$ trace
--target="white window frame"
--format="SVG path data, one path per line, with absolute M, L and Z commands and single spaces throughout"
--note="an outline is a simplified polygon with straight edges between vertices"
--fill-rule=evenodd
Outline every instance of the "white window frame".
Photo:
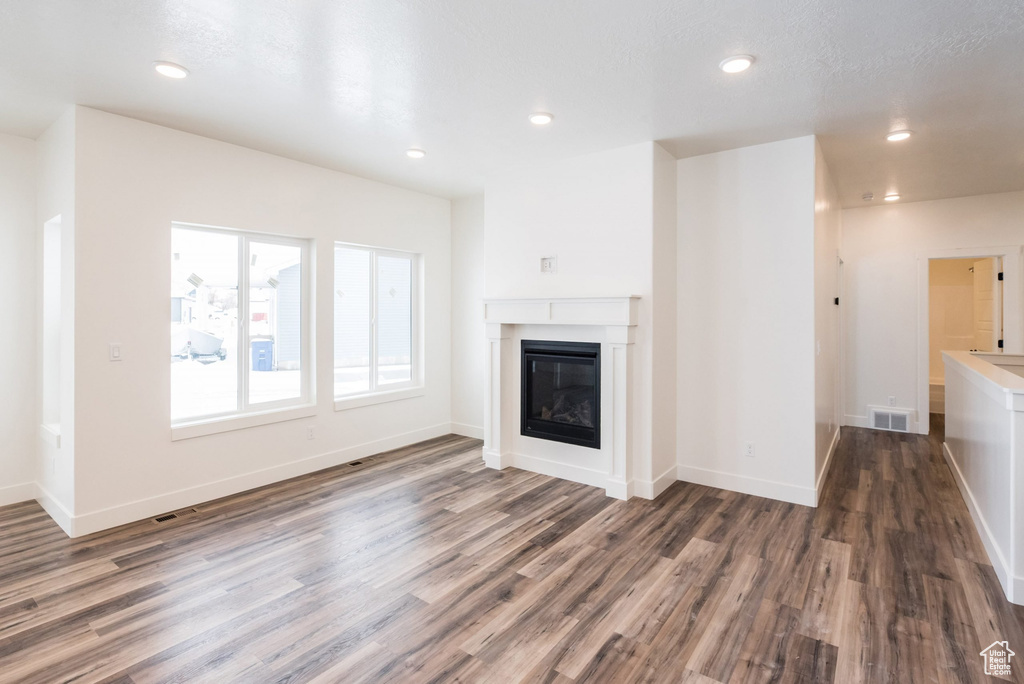
M 238 237 L 238 294 L 237 379 L 236 410 L 190 417 L 171 422 L 172 441 L 316 415 L 314 351 L 315 328 L 313 320 L 312 281 L 314 245 L 313 240 L 286 236 L 180 222 L 172 222 L 172 228 Z M 300 248 L 301 270 L 300 294 L 302 302 L 300 312 L 300 396 L 269 402 L 249 403 L 249 373 L 252 361 L 249 329 L 250 291 L 250 246 L 252 242 L 292 246 Z
M 341 242 L 335 242 L 333 247 L 366 252 L 370 257 L 370 385 L 369 389 L 349 394 L 335 395 L 335 410 L 342 410 L 422 396 L 426 393 L 422 374 L 424 355 L 421 295 L 423 291 L 421 277 L 421 255 L 416 253 Z M 378 383 L 378 258 L 382 256 L 409 259 L 411 263 L 411 292 L 410 331 L 411 335 L 410 380 L 382 385 Z M 334 346 L 332 338 L 332 391 L 334 391 Z M 335 286 L 333 281 L 337 263 L 332 262 L 332 292 Z M 332 249 L 332 260 L 337 258 Z

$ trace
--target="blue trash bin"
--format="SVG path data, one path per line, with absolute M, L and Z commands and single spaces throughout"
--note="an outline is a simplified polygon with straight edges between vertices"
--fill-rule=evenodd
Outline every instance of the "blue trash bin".
M 272 371 L 273 349 L 273 340 L 252 340 L 251 345 L 252 371 Z

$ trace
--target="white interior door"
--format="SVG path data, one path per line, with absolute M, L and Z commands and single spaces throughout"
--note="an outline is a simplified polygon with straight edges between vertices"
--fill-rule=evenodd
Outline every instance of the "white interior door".
M 1000 300 L 1000 293 L 998 279 L 998 266 L 996 258 L 986 258 L 974 262 L 973 280 L 974 320 L 974 350 L 988 352 L 997 351 L 997 343 L 1001 331 Z

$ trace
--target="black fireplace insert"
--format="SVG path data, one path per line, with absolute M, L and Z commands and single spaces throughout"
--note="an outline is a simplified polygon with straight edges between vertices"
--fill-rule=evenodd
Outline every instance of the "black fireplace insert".
M 587 343 L 522 340 L 521 435 L 577 445 L 596 449 L 600 449 L 600 343 Z

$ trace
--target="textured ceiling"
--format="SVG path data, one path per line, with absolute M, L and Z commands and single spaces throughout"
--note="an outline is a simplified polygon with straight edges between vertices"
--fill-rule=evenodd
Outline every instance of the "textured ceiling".
M 679 157 L 817 133 L 846 206 L 860 206 L 862 193 L 898 190 L 907 201 L 1024 189 L 1024 1 L 1005 0 L 419 0 L 0 0 L 0 130 L 34 138 L 73 102 L 444 196 L 478 193 L 488 172 L 528 161 L 580 154 L 655 139 Z M 717 69 L 719 60 L 734 53 L 752 53 L 758 60 L 750 71 L 730 77 Z M 185 81 L 164 80 L 152 71 L 153 60 L 178 61 L 193 72 Z M 555 113 L 554 124 L 538 130 L 525 117 L 537 109 Z M 897 146 L 883 140 L 888 129 L 913 128 L 915 137 Z M 423 147 L 428 157 L 414 162 L 403 155 L 407 147 Z

